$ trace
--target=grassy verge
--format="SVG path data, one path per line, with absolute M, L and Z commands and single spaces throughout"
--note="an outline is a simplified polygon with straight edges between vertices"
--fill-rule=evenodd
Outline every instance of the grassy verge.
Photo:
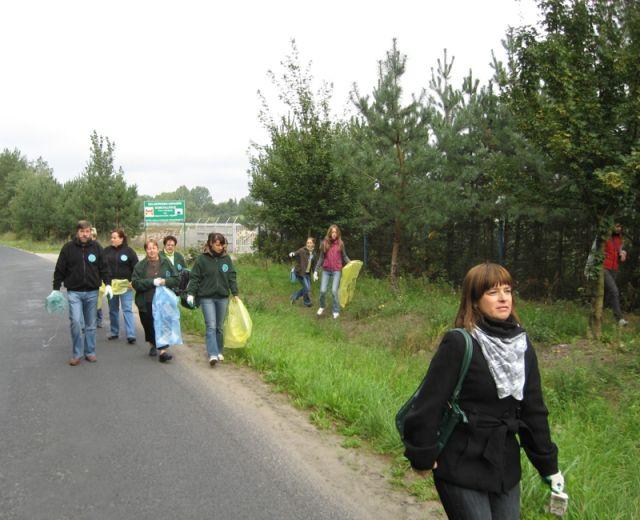
M 458 295 L 447 286 L 437 286 L 419 281 L 403 282 L 399 296 L 391 295 L 385 281 L 360 278 L 356 299 L 337 321 L 315 318 L 315 309 L 289 304 L 289 295 L 295 287 L 288 282 L 287 267 L 262 261 L 242 260 L 238 262 L 240 292 L 254 320 L 254 332 L 249 348 L 227 352 L 229 358 L 257 369 L 279 390 L 288 393 L 296 406 L 309 410 L 311 420 L 320 428 L 333 428 L 345 436 L 344 446 L 357 449 L 364 444 L 390 457 L 389 480 L 423 499 L 436 497 L 430 479 L 415 479 L 404 460 L 393 421 L 394 414 L 420 381 L 441 334 L 450 327 L 458 302 Z M 619 331 L 610 320 L 604 330 L 605 343 L 597 345 L 586 341 L 588 309 L 568 302 L 546 305 L 520 301 L 519 310 L 538 351 L 555 440 L 560 448 L 561 467 L 566 475 L 571 501 L 569 518 L 639 518 L 640 475 L 637 433 L 640 422 L 639 378 L 640 372 L 640 340 L 636 334 L 637 321 L 633 319 L 630 327 Z M 545 518 L 542 508 L 548 500 L 548 492 L 528 462 L 523 459 L 523 518 Z M 200 311 L 183 311 L 184 331 L 202 334 L 204 327 Z M 318 287 L 315 283 L 313 289 L 316 299 Z
M 0 245 L 16 248 L 35 253 L 59 253 L 62 243 L 60 242 L 48 242 L 46 241 L 38 242 L 26 239 L 18 239 L 14 233 L 5 233 L 0 236 Z

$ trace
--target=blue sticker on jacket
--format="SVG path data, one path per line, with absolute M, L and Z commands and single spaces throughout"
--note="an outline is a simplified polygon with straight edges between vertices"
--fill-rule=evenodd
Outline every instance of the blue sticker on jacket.
M 89 254 L 87 258 L 89 262 L 94 263 L 96 261 L 97 257 L 92 253 L 90 254 Z
M 128 260 L 128 256 L 126 254 L 122 254 L 120 258 L 120 259 L 122 262 L 126 262 Z
M 228 264 L 223 264 L 221 269 L 225 274 L 229 269 L 229 268 Z
M 177 266 L 176 266 L 178 271 L 181 271 L 183 268 L 181 264 L 177 264 Z
M 170 278 L 171 276 L 171 271 L 166 271 L 165 278 Z

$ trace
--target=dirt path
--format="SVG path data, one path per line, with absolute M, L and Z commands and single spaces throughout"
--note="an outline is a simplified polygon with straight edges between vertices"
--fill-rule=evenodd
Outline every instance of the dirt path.
M 226 362 L 212 370 L 207 363 L 201 338 L 186 336 L 185 345 L 174 348 L 175 362 L 189 367 L 193 374 L 216 395 L 233 396 L 234 409 L 247 421 L 266 433 L 275 442 L 286 447 L 293 461 L 304 469 L 306 474 L 324 490 L 350 504 L 360 513 L 363 519 L 396 520 L 439 518 L 445 517 L 439 504 L 432 502 L 418 502 L 404 491 L 393 488 L 389 482 L 390 459 L 369 452 L 362 448 L 349 449 L 341 447 L 344 437 L 324 430 L 318 430 L 309 420 L 309 412 L 294 408 L 286 395 L 277 393 L 252 369 Z M 39 254 L 43 258 L 55 262 L 57 254 Z

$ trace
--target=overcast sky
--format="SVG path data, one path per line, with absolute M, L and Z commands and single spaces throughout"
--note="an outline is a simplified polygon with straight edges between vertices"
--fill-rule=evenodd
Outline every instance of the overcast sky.
M 348 98 L 354 81 L 362 93 L 370 93 L 377 78 L 377 64 L 397 37 L 400 51 L 408 56 L 405 93 L 417 92 L 428 86 L 430 71 L 445 47 L 456 59 L 455 70 L 459 78 L 471 68 L 482 81 L 489 79 L 491 49 L 503 57 L 501 42 L 509 25 L 534 24 L 537 16 L 533 0 L 437 0 L 405 1 L 351 0 L 315 2 L 270 0 L 225 2 L 203 1 L 114 0 L 108 1 L 22 0 L 1 2 L 0 11 L 0 50 L 2 73 L 0 77 L 0 149 L 18 149 L 31 160 L 41 156 L 53 168 L 56 178 L 62 182 L 80 175 L 89 157 L 89 135 L 94 130 L 116 143 L 116 165 L 123 168 L 127 182 L 137 184 L 139 193 L 151 195 L 176 189 L 179 185 L 208 187 L 216 202 L 248 195 L 248 152 L 251 142 L 265 143 L 265 135 L 258 120 L 258 89 L 269 91 L 268 69 L 278 72 L 280 62 L 290 51 L 290 39 L 295 38 L 303 63 L 311 61 L 311 72 L 316 80 L 334 83 L 333 110 L 338 117 L 350 110 Z

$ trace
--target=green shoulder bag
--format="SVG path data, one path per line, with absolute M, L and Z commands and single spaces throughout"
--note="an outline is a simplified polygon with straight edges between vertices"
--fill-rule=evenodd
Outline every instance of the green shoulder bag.
M 465 352 L 460 369 L 458 379 L 452 395 L 448 401 L 437 430 L 437 454 L 439 454 L 445 446 L 456 426 L 460 423 L 467 423 L 468 421 L 465 412 L 458 406 L 458 400 L 461 388 L 469 368 L 473 351 L 472 340 L 470 335 L 464 328 L 457 328 L 453 330 L 463 335 L 465 342 Z M 405 441 L 404 432 L 404 426 L 406 415 L 414 408 L 417 397 L 425 383 L 426 376 L 413 394 L 400 409 L 397 413 L 395 419 L 396 427 L 403 442 Z

